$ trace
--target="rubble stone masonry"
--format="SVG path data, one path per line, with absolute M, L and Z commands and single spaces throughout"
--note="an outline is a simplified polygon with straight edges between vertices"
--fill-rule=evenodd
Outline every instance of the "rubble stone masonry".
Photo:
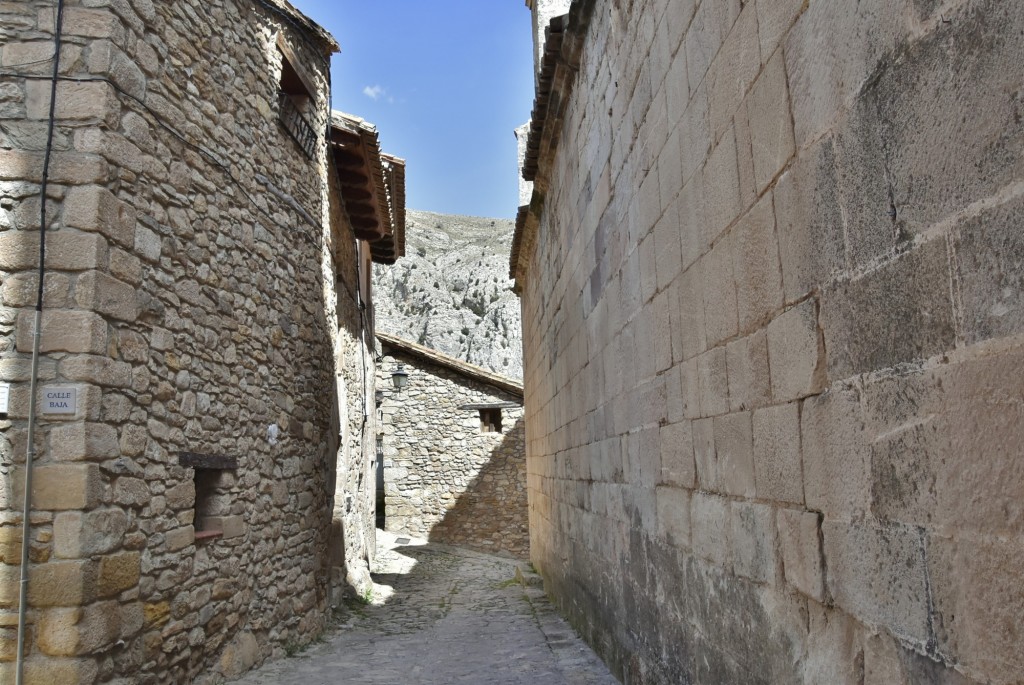
M 401 362 L 409 374 L 408 388 L 399 393 L 388 389 L 380 406 L 385 506 L 384 529 L 493 553 L 501 553 L 527 558 L 529 550 L 525 450 L 525 432 L 521 394 L 491 384 L 460 371 L 465 364 L 436 363 L 445 357 L 435 352 L 435 361 L 384 344 L 385 355 L 379 367 L 377 384 L 381 389 L 391 386 L 390 374 Z M 480 411 L 471 407 L 490 404 L 511 405 L 500 408 L 501 430 L 489 431 L 482 426 Z
M 328 59 L 334 41 L 280 1 L 69 0 L 65 6 L 53 156 L 49 176 L 46 274 L 40 376 L 43 385 L 77 390 L 76 414 L 39 417 L 28 591 L 27 683 L 181 683 L 233 675 L 314 638 L 325 626 L 332 600 L 329 578 L 367 583 L 372 544 L 372 473 L 357 441 L 367 392 L 372 395 L 355 292 L 357 254 L 338 201 L 323 141 L 328 119 Z M 11 383 L 11 417 L 0 426 L 0 682 L 13 682 L 21 518 L 39 229 L 39 193 L 47 129 L 56 1 L 29 0 L 0 4 L 0 381 Z M 285 53 L 313 90 L 299 105 L 317 137 L 311 160 L 277 120 Z M 339 512 L 331 534 L 334 490 Z
M 531 554 L 550 594 L 626 683 L 802 683 L 811 684 L 1020 683 L 1024 668 L 1024 375 L 1024 11 L 1011 0 L 720 0 L 573 1 L 544 125 L 533 199 L 513 271 L 522 292 Z

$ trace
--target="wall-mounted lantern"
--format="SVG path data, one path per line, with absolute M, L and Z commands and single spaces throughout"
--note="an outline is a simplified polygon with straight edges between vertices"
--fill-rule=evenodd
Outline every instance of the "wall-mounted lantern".
M 392 374 L 392 379 L 393 385 L 396 391 L 401 392 L 408 384 L 408 374 L 405 370 L 404 364 L 398 363 L 396 369 Z

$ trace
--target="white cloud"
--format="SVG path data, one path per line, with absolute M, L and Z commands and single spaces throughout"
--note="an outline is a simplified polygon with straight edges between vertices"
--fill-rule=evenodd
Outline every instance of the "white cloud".
M 366 86 L 362 89 L 363 94 L 375 101 L 379 99 L 380 97 L 386 93 L 385 89 L 379 85 L 372 86 Z

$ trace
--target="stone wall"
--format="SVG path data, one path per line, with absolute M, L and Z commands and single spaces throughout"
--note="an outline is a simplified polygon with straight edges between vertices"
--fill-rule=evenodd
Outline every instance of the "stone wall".
M 73 0 L 66 3 L 48 201 L 47 265 L 40 374 L 43 383 L 77 390 L 75 415 L 39 418 L 32 519 L 27 683 L 188 683 L 205 671 L 230 676 L 314 638 L 329 618 L 331 574 L 365 584 L 372 547 L 369 472 L 350 425 L 364 426 L 363 400 L 374 382 L 366 379 L 365 333 L 354 303 L 356 258 L 351 229 L 342 222 L 322 138 L 328 121 L 328 61 L 334 40 L 278 1 Z M 12 383 L 11 411 L 0 436 L 0 681 L 13 682 L 14 634 L 32 323 L 38 247 L 39 185 L 45 148 L 56 1 L 0 3 L 0 299 L 0 380 Z M 308 102 L 299 102 L 316 135 L 310 160 L 277 120 L 283 63 L 278 34 L 312 88 Z M 217 469 L 195 469 L 182 453 L 228 457 Z M 345 494 L 332 537 L 332 493 Z
M 384 529 L 494 553 L 506 553 L 525 558 L 528 554 L 525 436 L 521 395 L 483 382 L 447 364 L 435 363 L 384 344 L 384 359 L 378 367 L 377 387 L 388 389 L 380 406 L 386 505 Z M 514 407 L 501 408 L 501 432 L 482 432 L 480 412 L 475 409 L 460 409 L 463 405 L 513 403 Z M 408 387 L 399 393 L 391 389 L 391 373 L 400 362 L 409 374 Z
M 532 560 L 556 601 L 627 683 L 1018 683 L 1024 670 L 1024 494 L 1022 385 L 1024 226 L 1024 16 L 1018 3 L 996 0 L 826 2 L 822 0 L 624 0 L 607 3 L 574 1 L 544 129 L 524 254 L 513 266 L 522 294 Z

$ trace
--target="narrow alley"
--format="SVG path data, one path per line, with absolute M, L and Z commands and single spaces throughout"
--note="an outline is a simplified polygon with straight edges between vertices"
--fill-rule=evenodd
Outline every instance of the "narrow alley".
M 378 552 L 374 575 L 375 596 L 371 604 L 346 606 L 339 623 L 319 644 L 247 674 L 236 685 L 329 685 L 353 682 L 372 685 L 468 683 L 494 685 L 614 685 L 618 682 L 591 650 L 551 606 L 526 563 L 378 531 Z M 526 583 L 516 581 L 517 566 Z

